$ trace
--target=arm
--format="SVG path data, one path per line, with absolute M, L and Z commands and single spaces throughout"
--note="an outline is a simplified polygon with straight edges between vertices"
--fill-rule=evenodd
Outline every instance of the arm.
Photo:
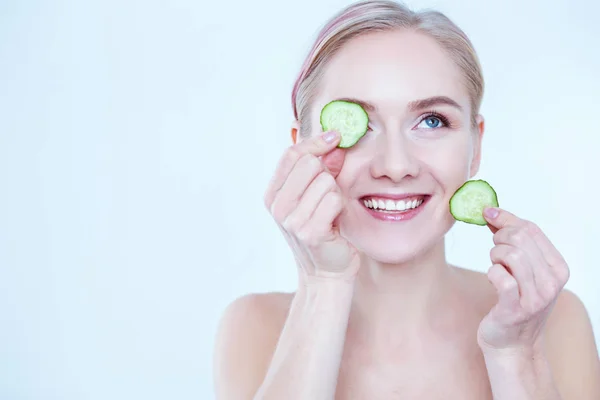
M 336 220 L 345 208 L 346 199 L 335 179 L 344 160 L 344 150 L 336 148 L 340 138 L 339 133 L 331 131 L 301 141 L 287 149 L 282 157 L 270 182 L 264 197 L 265 204 L 287 241 L 296 259 L 299 276 L 299 288 L 293 300 L 285 323 L 281 322 L 278 329 L 261 322 L 269 321 L 269 310 L 261 305 L 247 306 L 247 301 L 234 302 L 227 310 L 220 325 L 216 348 L 215 371 L 217 398 L 221 400 L 254 400 L 334 399 L 356 275 L 360 265 L 359 253 L 340 233 Z M 277 332 L 278 340 L 272 340 L 269 332 Z
M 354 284 L 344 281 L 323 281 L 306 287 L 293 302 L 289 317 L 285 325 L 266 376 L 257 393 L 255 399 L 290 399 L 334 399 L 339 369 L 344 345 Z
M 538 350 L 523 352 L 516 352 L 509 354 L 503 354 L 483 353 L 491 385 L 494 400 L 569 400 L 561 397 L 554 382 L 550 368 L 543 352 Z
M 354 285 L 352 281 L 322 280 L 308 285 L 301 286 L 293 300 L 285 323 L 278 339 L 267 333 L 268 325 L 261 322 L 267 309 L 259 304 L 247 304 L 252 301 L 247 299 L 231 305 L 225 313 L 219 329 L 215 362 L 215 379 L 217 399 L 221 400 L 318 399 L 334 399 Z
M 593 400 L 600 399 L 600 363 L 592 329 L 588 315 L 582 303 L 572 292 L 564 290 L 559 297 L 553 312 L 550 314 L 545 332 L 545 346 L 525 352 L 484 352 L 485 359 L 495 400 Z

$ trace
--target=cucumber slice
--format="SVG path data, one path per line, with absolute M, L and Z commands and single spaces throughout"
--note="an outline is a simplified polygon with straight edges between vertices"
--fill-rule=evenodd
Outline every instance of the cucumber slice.
M 462 185 L 453 195 L 449 202 L 451 213 L 456 220 L 472 224 L 484 226 L 488 224 L 483 215 L 483 211 L 485 207 L 499 207 L 497 194 L 490 184 L 484 180 L 469 180 Z
M 334 100 L 324 106 L 321 112 L 320 121 L 323 131 L 334 130 L 339 131 L 341 138 L 338 147 L 343 148 L 348 148 L 357 143 L 360 138 L 364 136 L 367 131 L 369 119 L 367 114 L 363 107 L 356 103 L 342 100 Z

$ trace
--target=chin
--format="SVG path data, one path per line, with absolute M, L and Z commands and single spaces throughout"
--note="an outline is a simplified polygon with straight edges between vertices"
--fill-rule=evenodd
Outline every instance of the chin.
M 364 238 L 355 238 L 351 241 L 363 255 L 374 261 L 385 264 L 406 264 L 422 258 L 443 240 L 443 235 L 432 235 L 419 241 L 416 237 L 399 239 L 393 238 L 389 238 L 386 240 L 375 240 Z
M 406 264 L 425 257 L 439 245 L 443 244 L 446 233 L 451 229 L 456 221 L 448 215 L 435 215 L 439 213 L 432 213 L 426 218 L 406 222 L 393 223 L 360 224 L 358 220 L 352 220 L 340 221 L 341 234 L 365 256 L 377 262 L 387 264 Z

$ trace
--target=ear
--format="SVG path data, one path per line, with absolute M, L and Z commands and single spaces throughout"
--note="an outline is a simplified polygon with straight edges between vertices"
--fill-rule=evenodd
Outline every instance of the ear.
M 291 131 L 291 136 L 293 144 L 296 144 L 298 139 L 298 134 L 300 127 L 300 125 L 298 121 L 296 120 L 294 120 L 292 124 Z
M 480 167 L 481 161 L 481 156 L 482 142 L 484 133 L 485 125 L 485 121 L 482 115 L 478 114 L 476 118 L 476 132 L 473 132 L 475 136 L 473 143 L 473 156 L 470 168 L 470 178 L 473 178 L 478 172 Z

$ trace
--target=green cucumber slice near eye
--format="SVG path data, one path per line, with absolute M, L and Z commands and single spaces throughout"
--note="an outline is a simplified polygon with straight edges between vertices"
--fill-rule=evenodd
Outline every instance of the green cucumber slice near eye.
M 456 220 L 472 224 L 484 226 L 488 224 L 483 215 L 483 211 L 485 207 L 499 207 L 497 194 L 490 184 L 484 180 L 470 180 L 464 183 L 453 195 L 449 202 L 450 212 Z
M 338 147 L 343 148 L 348 148 L 357 143 L 360 138 L 364 136 L 367 131 L 369 120 L 368 115 L 361 105 L 352 102 L 341 100 L 334 100 L 325 105 L 321 112 L 320 121 L 323 131 L 334 130 L 340 133 L 341 137 Z

